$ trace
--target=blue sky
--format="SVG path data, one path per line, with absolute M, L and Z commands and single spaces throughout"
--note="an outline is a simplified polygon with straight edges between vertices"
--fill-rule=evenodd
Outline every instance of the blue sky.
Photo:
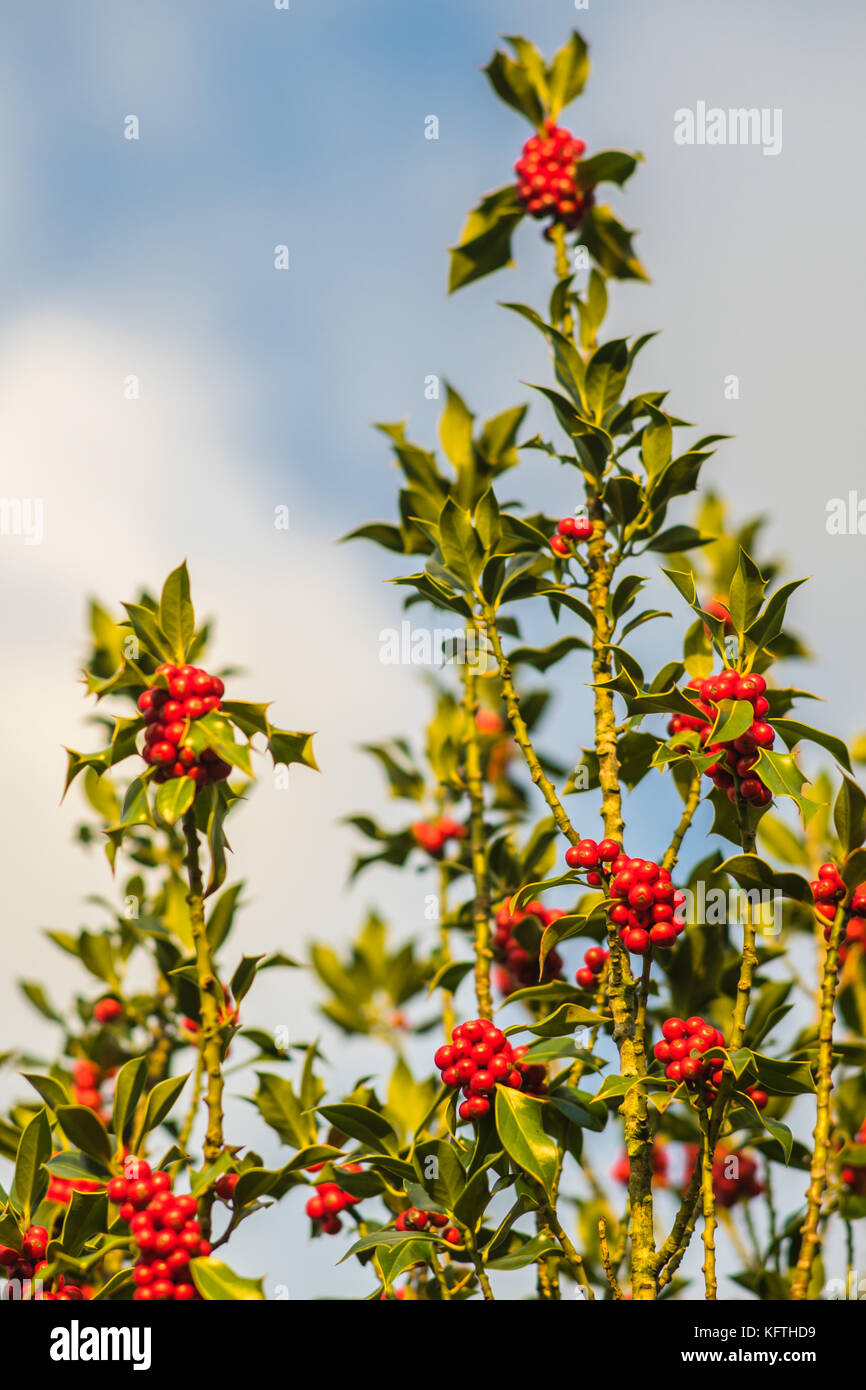
M 333 939 L 346 940 L 370 895 L 392 905 L 397 924 L 419 930 L 418 890 L 381 875 L 349 899 L 338 883 L 352 840 L 333 825 L 348 810 L 383 806 L 378 782 L 353 750 L 357 743 L 415 727 L 425 707 L 410 672 L 382 670 L 377 658 L 379 630 L 399 620 L 389 558 L 362 547 L 335 549 L 334 539 L 363 520 L 393 515 L 395 474 L 369 421 L 407 417 L 420 442 L 434 443 L 437 407 L 423 396 L 428 374 L 447 376 L 483 416 L 531 396 L 522 382 L 549 379 L 544 349 L 527 325 L 495 306 L 500 298 L 542 304 L 548 288 L 548 250 L 528 227 L 516 239 L 517 269 L 445 298 L 446 251 L 479 193 L 508 181 L 527 127 L 493 97 L 480 71 L 501 33 L 525 32 L 549 52 L 577 25 L 591 42 L 594 70 L 586 96 L 564 118 L 590 147 L 640 149 L 647 160 L 615 205 L 632 227 L 654 284 L 615 290 L 610 334 L 664 330 L 645 355 L 638 386 L 672 387 L 672 406 L 704 429 L 735 434 L 707 473 L 741 515 L 768 513 L 772 548 L 786 552 L 792 573 L 813 575 L 793 614 L 820 655 L 809 681 L 827 697 L 823 721 L 850 735 L 863 725 L 863 653 L 852 639 L 851 602 L 863 583 L 862 537 L 826 535 L 825 503 L 862 484 L 862 54 L 866 17 L 852 0 L 819 10 L 801 0 L 662 5 L 473 0 L 410 5 L 393 0 L 292 0 L 289 12 L 257 3 L 84 3 L 68 8 L 35 2 L 5 18 L 0 72 L 0 438 L 4 495 L 45 497 L 46 545 L 26 552 L 6 537 L 0 559 L 21 600 L 3 615 L 0 635 L 18 659 L 1 679 L 3 759 L 19 790 L 1 825 L 17 874 L 8 905 L 17 927 L 10 973 L 47 974 L 66 987 L 37 927 L 74 923 L 95 871 L 68 844 L 75 808 L 56 810 L 60 745 L 80 737 L 81 699 L 71 680 L 81 647 L 85 594 L 124 597 L 188 556 L 202 607 L 221 613 L 220 656 L 254 671 L 243 694 L 278 693 L 283 723 L 319 728 L 324 777 L 299 779 L 276 819 L 265 787 L 237 826 L 238 868 L 254 880 L 249 941 L 298 950 L 324 917 Z M 774 159 L 751 147 L 680 148 L 673 141 L 674 111 L 697 103 L 783 109 L 783 151 Z M 550 510 L 574 506 L 568 478 L 534 455 L 520 469 L 524 495 Z M 570 749 L 583 743 L 584 675 L 574 665 L 549 736 Z M 250 1270 L 303 1235 L 296 1209 L 276 1237 L 250 1235 L 241 1255 Z M 359 1287 L 320 1242 L 308 1258 L 318 1289 Z M 291 1008 L 302 1032 L 315 1026 L 302 986 L 262 998 L 264 1010 Z M 17 737 L 20 721 L 38 718 L 49 733 L 36 753 Z M 634 827 L 651 841 L 656 791 L 641 800 Z M 273 506 L 288 504 L 293 518 L 288 542 L 273 534 Z M 9 980 L 0 997 L 11 1027 L 26 1026 Z M 290 270 L 273 269 L 274 245 L 289 245 Z M 140 377 L 141 400 L 122 400 L 127 375 Z M 727 374 L 740 376 L 740 400 L 723 398 Z M 440 140 L 423 139 L 427 115 L 439 117 Z M 122 136 L 130 113 L 141 123 L 138 142 Z

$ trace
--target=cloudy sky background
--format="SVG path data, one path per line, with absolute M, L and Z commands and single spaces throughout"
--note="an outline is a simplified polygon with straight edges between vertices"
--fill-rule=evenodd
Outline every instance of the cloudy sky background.
M 548 249 L 525 227 L 515 243 L 519 268 L 445 299 L 446 250 L 479 193 L 508 181 L 526 126 L 493 97 L 479 71 L 501 33 L 526 32 L 549 53 L 577 23 L 591 43 L 595 70 L 586 95 L 566 118 L 591 148 L 641 149 L 647 162 L 615 204 L 638 238 L 654 286 L 616 289 L 609 334 L 664 330 L 644 356 L 637 387 L 672 387 L 672 407 L 705 429 L 736 435 L 706 472 L 742 517 L 767 512 L 771 549 L 785 552 L 792 573 L 813 575 L 792 610 L 819 656 L 808 683 L 825 694 L 822 722 L 849 735 L 863 727 L 864 660 L 854 608 L 863 580 L 863 538 L 826 535 L 826 501 L 862 484 L 862 69 L 865 14 L 852 0 L 819 11 L 804 1 L 641 4 L 628 0 L 579 12 L 568 1 L 482 0 L 407 6 L 395 0 L 294 0 L 288 13 L 267 2 L 34 4 L 4 18 L 0 65 L 0 496 L 45 500 L 44 544 L 4 536 L 0 753 L 6 777 L 0 823 L 6 868 L 0 1047 L 52 1044 L 15 992 L 15 977 L 45 978 L 60 1000 L 79 983 L 38 930 L 85 924 L 84 893 L 109 889 L 107 871 L 72 845 L 76 798 L 59 807 L 63 744 L 84 742 L 84 703 L 76 680 L 88 594 L 117 602 L 188 557 L 200 610 L 218 613 L 217 661 L 246 667 L 238 697 L 272 698 L 281 724 L 317 730 L 322 777 L 299 769 L 287 794 L 263 784 L 233 829 L 237 871 L 252 881 L 240 945 L 249 953 L 280 947 L 298 954 L 312 935 L 348 940 L 365 905 L 380 901 L 401 936 L 423 931 L 421 884 L 377 874 L 350 895 L 341 886 L 354 842 L 337 819 L 361 807 L 388 814 L 378 779 L 355 746 L 418 726 L 427 704 L 413 671 L 379 664 L 379 632 L 400 618 L 387 555 L 333 541 L 363 520 L 393 516 L 395 476 L 370 420 L 409 418 L 416 438 L 432 445 L 438 407 L 423 396 L 428 374 L 448 376 L 482 417 L 529 397 L 521 382 L 549 379 L 544 347 L 524 323 L 495 306 L 503 298 L 541 304 L 548 288 Z M 274 1221 L 249 1222 L 233 1245 L 233 1263 L 301 1296 L 364 1293 L 369 1286 L 350 1264 L 333 1271 L 341 1241 L 306 1242 L 300 1195 L 287 1198 Z M 674 110 L 696 104 L 782 108 L 783 149 L 774 159 L 755 148 L 675 146 Z M 259 1019 L 304 1038 L 319 1029 L 306 982 L 277 971 L 254 997 Z M 573 659 L 546 736 L 571 756 L 586 739 L 585 673 Z M 531 455 L 521 469 L 522 494 L 550 511 L 575 505 L 568 477 Z M 337 1090 L 378 1059 L 325 1034 Z M 280 1152 L 237 1101 L 230 1121 L 274 1163 Z M 631 824 L 649 854 L 660 792 L 649 788 Z M 656 647 L 657 665 L 677 651 L 675 634 L 656 627 Z M 290 271 L 273 269 L 274 245 L 290 246 Z M 274 530 L 274 507 L 290 507 L 290 531 Z M 724 399 L 724 378 L 739 376 L 740 400 Z M 138 116 L 140 140 L 124 140 L 124 118 Z M 424 118 L 438 116 L 440 140 L 424 140 Z M 124 399 L 124 379 L 139 377 L 140 400 Z

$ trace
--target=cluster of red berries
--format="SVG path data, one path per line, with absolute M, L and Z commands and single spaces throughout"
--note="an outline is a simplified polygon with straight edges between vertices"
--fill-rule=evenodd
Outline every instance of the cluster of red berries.
M 584 966 L 578 969 L 576 973 L 576 982 L 581 989 L 588 990 L 594 989 L 598 979 L 603 973 L 609 957 L 609 951 L 596 945 L 588 948 L 584 954 Z
M 772 793 L 754 772 L 762 748 L 772 748 L 775 740 L 774 729 L 764 718 L 769 710 L 769 703 L 765 695 L 767 681 L 759 674 L 743 675 L 732 668 L 727 668 L 702 680 L 697 678 L 690 681 L 684 693 L 700 713 L 693 716 L 676 714 L 668 722 L 668 732 L 672 735 L 687 730 L 696 731 L 705 751 L 718 755 L 717 760 L 704 770 L 716 787 L 726 791 L 732 802 L 739 798 L 755 807 L 764 808 L 772 801 Z M 731 742 L 706 744 L 717 715 L 717 706 L 724 700 L 748 701 L 753 706 L 754 718 L 750 728 Z
M 655 1140 L 652 1147 L 651 1156 L 651 1167 L 653 1178 L 657 1180 L 659 1186 L 667 1186 L 669 1162 L 667 1149 L 661 1141 Z M 630 1163 L 627 1153 L 623 1153 L 610 1170 L 611 1176 L 614 1180 L 624 1185 L 628 1185 L 630 1174 Z
M 665 1064 L 665 1076 L 673 1083 L 697 1084 L 703 1082 L 706 1098 L 712 1101 L 723 1078 L 723 1064 L 721 1059 L 707 1059 L 702 1055 L 714 1048 L 725 1048 L 724 1033 L 698 1015 L 684 1020 L 677 1017 L 667 1018 L 662 1025 L 662 1039 L 655 1044 L 653 1051 L 656 1059 Z M 759 1110 L 764 1109 L 768 1102 L 768 1094 L 754 1084 L 745 1090 Z
M 580 192 L 577 183 L 577 162 L 585 149 L 585 143 L 563 127 L 559 127 L 551 117 L 544 121 L 544 135 L 535 134 L 524 143 L 521 157 L 515 165 L 518 181 L 518 194 L 530 215 L 538 218 L 551 217 L 553 223 L 562 223 L 569 229 L 575 229 L 594 200 L 591 191 Z
M 561 909 L 546 909 L 540 901 L 531 901 L 524 910 L 511 911 L 506 901 L 496 913 L 492 945 L 495 960 L 500 964 L 495 973 L 496 984 L 505 997 L 524 987 L 539 984 L 538 951 L 532 952 L 525 948 L 513 934 L 513 927 L 527 919 L 534 919 L 542 930 L 566 914 Z M 553 949 L 546 957 L 541 974 L 541 982 L 545 983 L 559 976 L 562 966 L 562 957 Z
M 512 1048 L 504 1033 L 488 1020 L 477 1019 L 457 1026 L 452 1030 L 452 1041 L 436 1050 L 434 1061 L 446 1086 L 457 1089 L 462 1086 L 465 1099 L 458 1108 L 459 1118 L 466 1120 L 480 1118 L 490 1112 L 491 1105 L 490 1097 L 497 1084 L 536 1095 L 544 1094 L 546 1069 L 543 1065 L 524 1062 L 527 1046 Z
M 94 1111 L 107 1124 L 107 1118 L 102 1110 L 103 1098 L 99 1088 L 101 1084 L 113 1072 L 104 1072 L 98 1064 L 87 1059 L 78 1059 L 73 1066 L 73 1075 L 72 1098 L 74 1103 Z M 113 1000 L 100 1002 L 117 1002 Z
M 714 1086 L 722 1082 L 722 1063 L 717 1059 L 707 1059 L 702 1055 L 713 1048 L 723 1048 L 725 1044 L 724 1034 L 712 1024 L 699 1016 L 692 1016 L 685 1020 L 675 1017 L 667 1018 L 662 1025 L 662 1039 L 655 1044 L 653 1051 L 656 1059 L 665 1064 L 665 1075 L 672 1082 L 697 1083 L 708 1080 Z
M 320 1224 L 321 1230 L 326 1234 L 335 1235 L 343 1228 L 338 1213 L 357 1204 L 361 1199 L 346 1192 L 335 1182 L 326 1182 L 316 1185 L 316 1193 L 307 1201 L 305 1209 L 311 1220 Z M 342 1166 L 343 1170 L 349 1172 L 362 1172 L 361 1164 L 349 1163 Z M 315 1165 L 316 1169 L 325 1165 Z
M 108 1185 L 108 1196 L 119 1208 L 120 1219 L 128 1223 L 133 1240 L 139 1251 L 139 1258 L 133 1267 L 134 1299 L 138 1301 L 198 1301 L 200 1297 L 192 1281 L 189 1265 L 191 1259 L 209 1254 L 211 1246 L 202 1236 L 202 1229 L 197 1217 L 197 1199 L 190 1194 L 173 1194 L 171 1175 L 165 1170 L 152 1171 L 144 1160 L 132 1159 L 127 1161 L 128 1176 L 113 1178 Z
M 757 1176 L 759 1167 L 753 1158 L 743 1152 L 734 1153 L 721 1143 L 715 1151 L 712 1170 L 712 1183 L 716 1205 L 726 1209 L 733 1207 L 738 1201 L 747 1200 L 762 1193 L 763 1187 Z M 700 1149 L 698 1144 L 687 1144 L 686 1149 L 685 1187 L 691 1179 Z
M 560 558 L 567 558 L 574 554 L 574 543 L 589 539 L 593 532 L 593 522 L 586 516 L 569 516 L 558 521 L 556 534 L 551 538 L 550 545 L 555 555 Z
M 842 1180 L 852 1193 L 859 1196 L 866 1196 L 866 1166 L 859 1166 L 847 1165 L 842 1168 L 841 1174 Z M 860 1130 L 855 1137 L 855 1141 L 860 1144 L 866 1144 L 866 1120 L 864 1120 Z
M 609 911 L 610 922 L 616 927 L 625 948 L 634 954 L 645 955 L 653 946 L 669 950 L 684 929 L 685 923 L 676 919 L 676 910 L 686 899 L 674 888 L 668 870 L 653 861 L 626 856 L 617 840 L 605 839 L 598 843 L 586 838 L 570 848 L 564 857 L 570 868 L 588 870 L 587 881 L 593 885 L 607 884 L 609 895 L 616 900 Z
M 29 1284 L 33 1279 L 40 1280 L 41 1272 L 48 1266 L 44 1256 L 48 1242 L 48 1233 L 45 1227 L 32 1226 L 25 1235 L 20 1253 L 9 1247 L 0 1245 L 0 1266 L 6 1269 L 6 1278 L 9 1282 L 2 1295 L 4 1301 L 24 1299 L 31 1301 L 82 1301 L 92 1298 L 92 1286 L 67 1282 L 65 1276 L 60 1275 L 53 1290 Z
M 75 1192 L 92 1193 L 104 1190 L 105 1184 L 78 1178 L 71 1180 L 50 1176 L 46 1197 L 47 1201 L 63 1205 L 69 1204 Z
M 831 861 L 820 866 L 817 878 L 810 883 L 817 913 L 825 920 L 824 940 L 829 942 L 832 924 L 835 919 L 839 904 L 845 896 L 846 888 L 836 865 Z M 853 891 L 850 906 L 850 915 L 846 925 L 846 933 L 839 952 L 840 962 L 844 963 L 850 947 L 863 944 L 866 937 L 866 882 L 862 882 Z
M 167 663 L 158 667 L 155 674 L 165 680 L 165 685 L 153 685 L 139 695 L 138 706 L 147 725 L 142 755 L 146 762 L 157 767 L 155 781 L 162 782 L 187 775 L 200 787 L 230 776 L 231 767 L 209 748 L 198 754 L 187 740 L 191 722 L 221 708 L 221 697 L 224 692 L 224 682 L 200 668 L 189 665 L 177 666 Z
M 40 1278 L 41 1272 L 48 1266 L 45 1257 L 49 1240 L 49 1233 L 45 1227 L 34 1225 L 27 1230 L 23 1238 L 20 1252 L 0 1244 L 0 1266 L 5 1267 L 7 1281 L 18 1284 L 18 1289 L 6 1288 L 3 1292 L 4 1300 L 11 1300 L 22 1296 L 33 1301 L 79 1301 L 88 1299 L 93 1295 L 90 1287 L 70 1283 L 61 1275 L 54 1290 L 32 1287 L 28 1290 L 27 1285 L 29 1281 Z
M 411 826 L 412 833 L 417 845 L 435 858 L 440 857 L 448 840 L 463 840 L 467 835 L 466 827 L 450 817 L 443 816 L 433 822 L 425 821 L 416 822 Z
M 423 1231 L 428 1228 L 441 1230 L 443 1238 L 451 1245 L 461 1245 L 463 1240 L 458 1229 L 449 1223 L 449 1218 L 444 1213 L 424 1210 L 412 1207 L 398 1215 L 395 1222 L 395 1229 L 402 1231 Z

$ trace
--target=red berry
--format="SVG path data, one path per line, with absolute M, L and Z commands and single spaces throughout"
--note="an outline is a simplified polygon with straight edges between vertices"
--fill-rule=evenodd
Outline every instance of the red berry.
M 650 939 L 653 945 L 665 949 L 670 948 L 675 942 L 677 938 L 677 932 L 674 926 L 666 922 L 660 922 L 651 928 L 650 933 Z
M 592 970 L 588 968 L 579 968 L 576 973 L 576 982 L 583 990 L 590 990 L 594 988 L 595 984 L 595 976 Z
M 93 1015 L 97 1022 L 104 1023 L 112 1021 L 118 1017 L 123 1013 L 123 1007 L 121 1003 L 115 999 L 111 998 L 106 998 L 97 1002 L 94 1006 Z
M 753 724 L 750 732 L 755 743 L 760 747 L 770 747 L 774 743 L 775 735 L 774 731 L 770 725 L 760 721 Z
M 594 946 L 587 949 L 584 956 L 584 960 L 587 967 L 595 974 L 601 973 L 608 958 L 608 952 L 603 948 L 599 946 Z
M 631 928 L 626 930 L 623 936 L 623 941 L 626 949 L 635 954 L 645 954 L 650 944 L 650 938 L 648 933 L 642 928 Z

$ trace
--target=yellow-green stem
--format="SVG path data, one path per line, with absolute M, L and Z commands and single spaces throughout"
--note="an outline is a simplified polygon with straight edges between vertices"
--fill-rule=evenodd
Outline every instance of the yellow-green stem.
M 522 716 L 510 666 L 506 657 L 496 623 L 495 611 L 488 607 L 485 611 L 485 626 L 497 662 L 506 712 L 516 741 L 523 755 L 533 783 L 539 788 L 562 834 L 574 845 L 579 844 L 580 836 L 572 824 L 557 794 L 554 786 L 543 770 L 536 753 L 525 721 Z
M 473 908 L 475 967 L 474 974 L 479 1018 L 492 1019 L 493 1003 L 490 978 L 492 958 L 490 939 L 490 900 L 484 813 L 485 808 L 480 739 L 476 721 L 479 704 L 477 688 L 477 673 L 470 661 L 463 668 L 464 685 L 465 749 L 466 782 L 470 809 L 470 841 L 474 887 Z
M 440 862 L 438 873 L 438 901 L 437 906 L 439 917 L 440 962 L 442 966 L 450 964 L 452 960 L 449 931 L 447 926 L 449 873 L 444 863 Z M 450 1040 L 456 1019 L 453 1004 L 453 995 L 451 991 L 442 991 L 442 1009 L 443 1029 L 446 1040 Z M 443 815 L 445 808 L 444 789 L 440 789 L 437 799 L 439 814 Z
M 699 1160 L 701 1172 L 701 1193 L 703 1220 L 704 1263 L 702 1267 L 705 1287 L 705 1300 L 717 1301 L 717 1284 L 715 1250 L 715 1231 L 716 1227 L 715 1198 L 713 1182 L 713 1146 L 710 1135 L 709 1119 L 705 1105 L 701 1103 L 700 1112 L 702 1142 Z
M 595 1300 L 595 1295 L 587 1275 L 582 1257 L 578 1252 L 562 1226 L 552 1204 L 546 1202 L 543 1209 L 545 1218 L 558 1242 L 568 1265 L 577 1281 L 584 1289 L 589 1300 Z
M 802 1240 L 792 1287 L 792 1300 L 807 1299 L 813 1266 L 821 1243 L 821 1215 L 828 1176 L 831 1126 L 830 1099 L 832 1090 L 833 1038 L 840 946 L 847 928 L 847 912 L 839 910 L 832 925 L 824 962 L 822 978 L 815 1127 L 809 1186 L 807 1192 L 807 1212 L 801 1234 Z
M 599 1218 L 598 1226 L 601 1257 L 604 1270 L 614 1300 L 624 1300 L 624 1295 L 613 1269 L 607 1235 L 606 1223 L 604 1218 Z
M 206 1164 L 216 1162 L 223 1149 L 223 1099 L 222 1051 L 219 1029 L 218 985 L 205 926 L 202 877 L 199 859 L 198 834 L 194 810 L 185 814 L 183 822 L 188 851 L 186 860 L 189 889 L 187 897 L 196 961 L 196 969 L 200 1003 L 200 1026 L 198 1032 L 198 1044 L 206 1077 L 207 1123 L 203 1151 Z
M 607 537 L 604 509 L 598 498 L 590 491 L 588 501 L 593 528 L 587 551 L 589 605 L 593 613 L 592 662 L 594 689 L 594 741 L 602 799 L 601 812 L 606 837 L 622 842 L 624 828 L 613 693 L 607 684 L 612 674 L 610 647 L 612 628 L 608 605 L 613 568 Z M 629 1188 L 632 1292 L 634 1300 L 653 1300 L 656 1296 L 651 1147 L 645 1088 L 638 1083 L 627 1093 L 622 1108 L 629 1168 Z M 646 1025 L 638 1020 L 641 1009 L 629 963 L 614 924 L 609 929 L 610 975 L 608 992 L 613 1022 L 613 1037 L 618 1049 L 622 1076 L 640 1078 L 647 1072 L 643 1039 Z

